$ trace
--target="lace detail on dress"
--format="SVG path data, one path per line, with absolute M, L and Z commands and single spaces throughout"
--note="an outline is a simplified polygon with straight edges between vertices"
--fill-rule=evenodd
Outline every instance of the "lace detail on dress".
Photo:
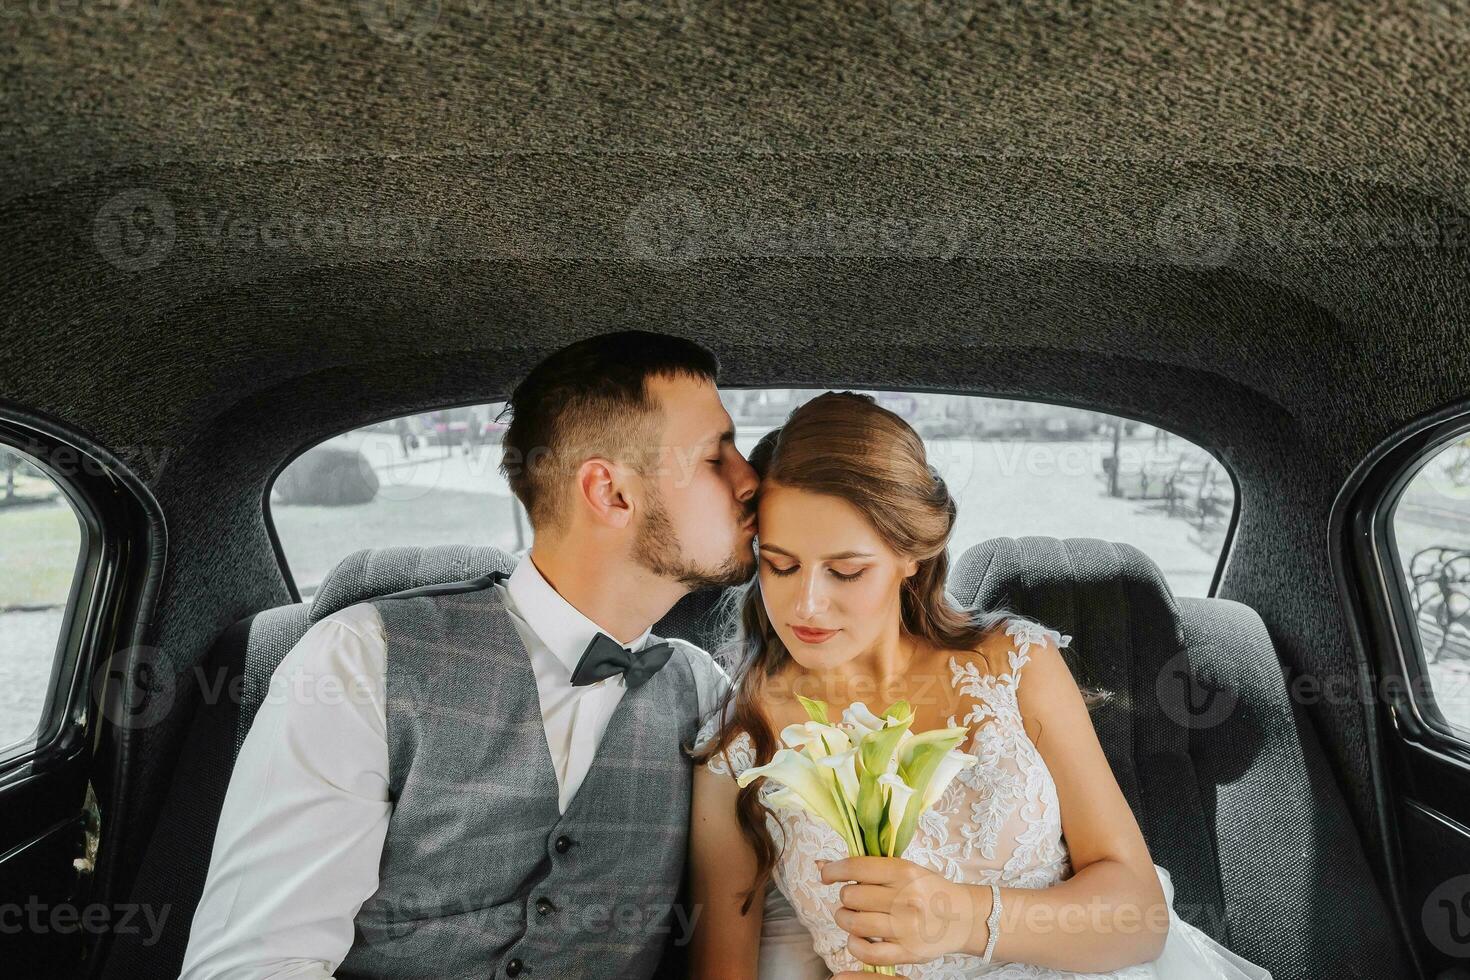
M 970 725 L 973 735 L 966 750 L 979 756 L 980 763 L 961 772 L 957 780 L 973 792 L 968 823 L 958 829 L 963 842 L 960 859 L 971 860 L 978 853 L 975 869 L 981 872 L 980 882 L 1017 887 L 1046 887 L 1070 876 L 1069 857 L 1061 838 L 1059 806 L 1053 782 L 1037 749 L 1025 732 L 1017 694 L 1022 669 L 1029 660 L 1031 646 L 1048 639 L 1058 650 L 1067 646 L 1072 638 L 1028 620 L 1011 619 L 1004 632 L 1013 639 L 1006 671 L 998 676 L 981 672 L 973 660 L 950 659 L 953 687 L 974 702 L 961 722 L 952 715 L 948 723 Z M 1003 840 L 1011 843 L 1009 854 L 1002 859 L 998 854 Z M 932 821 L 938 833 L 947 829 L 947 822 Z
M 960 882 L 1038 888 L 1057 884 L 1073 874 L 1062 832 L 1056 788 L 1040 755 L 1024 731 L 1016 691 L 1032 646 L 1048 638 L 1059 649 L 1072 639 L 1026 619 L 1012 618 L 1004 631 L 1013 639 L 1006 672 L 998 677 L 982 671 L 972 659 L 950 658 L 951 683 L 956 692 L 971 702 L 962 722 L 952 716 L 948 723 L 972 726 L 972 737 L 965 749 L 980 756 L 978 765 L 964 769 L 930 810 L 921 816 L 916 834 L 903 857 Z M 775 881 L 813 937 L 815 947 L 833 973 L 863 966 L 846 950 L 846 933 L 832 920 L 842 886 L 822 883 L 814 862 L 846 857 L 846 846 L 836 832 L 806 812 L 778 809 L 767 823 L 780 854 L 774 873 Z M 933 980 L 959 980 L 972 977 L 1003 978 L 1061 977 L 1070 975 L 1022 964 L 980 964 L 977 957 L 950 955 L 925 964 L 904 966 L 905 975 Z M 736 776 L 754 763 L 753 741 L 742 731 L 725 752 Z M 733 770 L 717 756 L 707 764 L 713 772 L 729 773 Z M 718 723 L 711 719 L 700 732 L 700 742 L 713 735 Z M 766 780 L 760 790 L 762 801 L 777 787 Z M 1108 975 L 1117 978 L 1135 975 L 1125 972 Z
M 735 777 L 754 764 L 753 741 L 742 733 L 721 752 L 711 757 L 705 764 L 706 768 L 713 773 Z M 720 729 L 721 719 L 717 713 L 712 713 L 702 725 L 696 737 L 695 744 L 696 749 L 704 747 Z
M 981 756 L 978 764 L 961 771 L 934 806 L 920 818 L 918 831 L 902 857 L 959 882 L 1045 889 L 1071 877 L 1073 870 L 1062 833 L 1057 789 L 1041 756 L 1025 732 L 1016 692 L 1033 646 L 1046 640 L 1061 650 L 1072 638 L 1025 619 L 1011 618 L 1004 632 L 1013 639 L 1005 673 L 995 676 L 982 671 L 972 660 L 953 656 L 949 662 L 954 691 L 970 701 L 963 723 L 974 727 L 967 750 Z M 1071 973 L 1023 963 L 982 964 L 978 957 L 957 954 L 899 968 L 905 977 L 929 980 L 1181 980 L 1270 980 L 1270 973 L 1239 959 L 1170 910 L 1169 944 L 1160 960 L 1104 974 Z M 814 862 L 846 857 L 846 844 L 826 824 L 806 812 L 778 809 L 766 821 L 779 853 L 774 881 L 812 937 L 814 949 L 833 973 L 863 968 L 846 950 L 847 935 L 833 920 L 842 885 L 822 883 Z M 755 763 L 753 741 L 742 731 L 721 754 L 707 763 L 712 772 L 739 774 Z M 701 728 L 697 745 L 715 735 L 719 722 L 712 718 Z M 764 802 L 777 787 L 767 779 L 758 790 Z

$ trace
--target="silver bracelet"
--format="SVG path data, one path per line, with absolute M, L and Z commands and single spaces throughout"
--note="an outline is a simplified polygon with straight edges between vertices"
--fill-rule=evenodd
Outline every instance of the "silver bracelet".
M 981 961 L 986 964 L 990 963 L 998 935 L 998 929 L 1002 906 L 999 886 L 993 883 L 990 886 L 992 895 L 993 907 L 986 921 L 988 935 L 987 942 Z

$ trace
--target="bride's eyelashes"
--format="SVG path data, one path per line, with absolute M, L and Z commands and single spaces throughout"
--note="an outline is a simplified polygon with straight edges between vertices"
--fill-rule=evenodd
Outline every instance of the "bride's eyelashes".
M 794 574 L 800 567 L 795 565 L 783 569 L 776 566 L 768 559 L 762 559 L 770 572 L 778 577 L 783 577 Z M 833 569 L 828 569 L 829 573 L 839 580 L 848 582 L 857 580 L 865 573 L 866 568 L 850 574 L 842 574 Z

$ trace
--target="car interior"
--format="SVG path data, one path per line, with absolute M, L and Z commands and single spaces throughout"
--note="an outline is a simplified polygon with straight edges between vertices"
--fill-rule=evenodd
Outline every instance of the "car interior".
M 366 428 L 404 460 L 495 441 L 498 422 L 468 408 L 502 401 L 533 363 L 581 336 L 634 327 L 694 338 L 719 356 L 720 384 L 757 428 L 779 425 L 787 404 L 759 392 L 855 389 L 907 394 L 916 416 L 948 395 L 1048 408 L 1055 427 L 988 429 L 979 417 L 925 416 L 923 438 L 936 448 L 1088 440 L 1112 460 L 1082 482 L 1194 543 L 1198 587 L 1181 587 L 1173 559 L 1106 518 L 1062 526 L 1019 516 L 952 541 L 951 598 L 969 608 L 1008 607 L 1073 637 L 1074 671 L 1114 693 L 1093 717 L 1103 748 L 1158 863 L 1171 870 L 1179 915 L 1278 978 L 1470 978 L 1470 147 L 1466 147 L 1470 14 L 1453 4 L 1040 2 L 711 4 L 481 3 L 139 3 L 14 6 L 3 20 L 0 217 L 6 248 L 0 345 L 0 682 L 0 736 L 0 956 L 28 977 L 177 977 L 235 756 L 282 657 L 315 621 L 365 599 L 515 567 L 520 524 L 491 541 L 469 519 L 395 537 L 352 515 L 369 498 L 422 503 L 373 456 L 323 450 Z M 721 593 L 691 592 L 654 630 L 718 649 Z M 1159 430 L 1202 453 L 1133 466 L 1115 441 Z M 330 501 L 297 496 L 307 462 L 343 476 Z M 1021 484 L 976 478 L 963 507 L 982 514 Z M 291 542 L 315 540 L 321 569 L 307 574 Z

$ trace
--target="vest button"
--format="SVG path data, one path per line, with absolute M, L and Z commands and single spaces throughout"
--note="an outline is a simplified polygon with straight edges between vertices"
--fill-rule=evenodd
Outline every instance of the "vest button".
M 564 854 L 570 849 L 574 842 L 570 837 L 563 835 L 557 838 L 554 845 L 557 852 Z
M 517 976 L 523 971 L 523 963 L 517 958 L 512 958 L 506 965 L 506 972 L 508 976 L 513 977 Z
M 536 904 L 537 913 L 543 916 L 548 915 L 555 910 L 555 906 L 550 900 L 543 896 L 537 899 Z

